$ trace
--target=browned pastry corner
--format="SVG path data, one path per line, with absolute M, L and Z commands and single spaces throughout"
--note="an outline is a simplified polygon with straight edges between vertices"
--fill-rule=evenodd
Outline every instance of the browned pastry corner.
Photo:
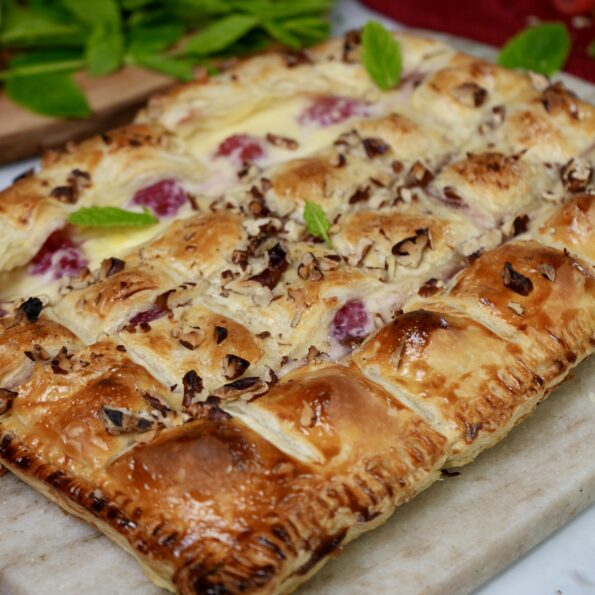
M 360 65 L 357 33 L 299 53 L 258 56 L 213 78 L 183 86 L 150 101 L 135 124 L 46 155 L 41 171 L 27 174 L 0 195 L 0 462 L 71 513 L 89 522 L 134 555 L 156 585 L 184 594 L 285 593 L 294 590 L 352 539 L 384 522 L 394 509 L 437 480 L 442 469 L 466 463 L 503 438 L 541 402 L 595 346 L 594 109 L 557 83 L 505 70 L 432 41 L 399 33 L 404 73 L 397 89 L 381 93 Z M 84 229 L 66 224 L 69 213 L 89 205 L 151 210 L 159 223 L 145 229 Z M 327 242 L 304 222 L 305 201 L 318 203 L 330 224 Z

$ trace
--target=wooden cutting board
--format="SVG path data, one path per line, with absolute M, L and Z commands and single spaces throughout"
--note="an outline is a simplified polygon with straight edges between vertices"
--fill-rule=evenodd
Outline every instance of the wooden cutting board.
M 461 475 L 446 478 L 397 511 L 386 524 L 349 545 L 339 559 L 332 561 L 300 592 L 304 595 L 359 595 L 363 593 L 414 595 L 451 595 L 468 593 L 511 563 L 595 500 L 595 397 L 594 393 L 595 357 L 574 371 L 574 378 L 565 383 L 504 441 L 461 470 Z M 0 537 L 0 591 L 2 595 L 74 594 L 99 595 L 159 595 L 163 593 L 146 579 L 133 558 L 83 522 L 61 513 L 59 508 L 9 474 L 0 479 L 0 507 L 2 518 Z
M 31 113 L 11 102 L 4 94 L 0 92 L 0 164 L 7 163 L 41 153 L 43 149 L 56 146 L 71 140 L 78 140 L 99 131 L 106 130 L 130 121 L 136 112 L 145 102 L 148 96 L 176 84 L 171 78 L 139 68 L 127 67 L 110 76 L 94 79 L 83 73 L 78 74 L 74 77 L 84 90 L 94 114 L 90 119 L 74 120 L 62 120 L 49 118 Z

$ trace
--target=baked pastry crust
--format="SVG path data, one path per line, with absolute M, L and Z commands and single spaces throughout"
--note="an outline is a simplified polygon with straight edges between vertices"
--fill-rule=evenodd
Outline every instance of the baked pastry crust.
M 525 76 L 459 53 L 440 43 L 399 33 L 404 67 L 401 85 L 385 94 L 376 89 L 359 62 L 359 35 L 352 33 L 299 54 L 271 54 L 248 59 L 214 78 L 186 85 L 151 101 L 133 125 L 47 155 L 41 171 L 24 178 L 0 194 L 0 267 L 6 280 L 0 312 L 0 462 L 70 512 L 86 520 L 131 552 L 159 586 L 182 593 L 286 593 L 298 587 L 347 542 L 384 521 L 393 510 L 438 478 L 442 469 L 466 463 L 500 440 L 594 350 L 595 328 L 593 148 L 595 110 L 558 84 Z M 90 205 L 151 208 L 161 222 L 144 233 L 94 235 L 64 227 L 69 212 Z M 308 234 L 302 214 L 306 200 L 321 205 L 330 223 L 331 246 Z M 48 296 L 31 295 L 41 282 Z

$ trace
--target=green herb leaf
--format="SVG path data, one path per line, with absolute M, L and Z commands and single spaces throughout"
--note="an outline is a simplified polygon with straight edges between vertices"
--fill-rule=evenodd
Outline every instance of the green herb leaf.
M 323 239 L 328 247 L 331 248 L 332 244 L 328 232 L 331 226 L 322 208 L 317 203 L 306 201 L 303 214 L 304 222 L 305 222 L 308 233 L 317 238 Z
M 528 70 L 546 75 L 552 75 L 563 67 L 570 53 L 571 43 L 569 34 L 563 23 L 545 23 L 525 29 L 510 39 L 502 49 L 498 57 L 498 64 L 510 68 L 517 68 Z
M 164 54 L 139 52 L 131 54 L 128 61 L 133 64 L 159 72 L 186 82 L 192 81 L 194 77 L 193 70 L 193 63 L 192 61 L 179 58 L 175 58 Z
M 589 45 L 587 49 L 587 53 L 592 57 L 595 58 L 595 40 L 593 40 Z
M 273 21 L 265 21 L 262 22 L 264 28 L 272 37 L 291 49 L 298 50 L 302 47 L 302 43 L 298 37 L 289 31 L 280 23 Z
M 71 46 L 84 45 L 84 29 L 76 23 L 68 23 L 60 20 L 50 13 L 20 6 L 13 2 L 1 2 L 2 20 L 0 34 L 0 46 L 7 48 L 50 46 L 56 46 L 60 45 Z
M 328 20 L 320 17 L 300 17 L 283 21 L 283 25 L 286 31 L 293 33 L 300 38 L 302 45 L 308 46 L 325 40 L 330 34 L 330 24 Z
M 259 17 L 269 19 L 282 19 L 314 14 L 323 14 L 327 12 L 333 4 L 333 0 L 277 0 L 273 1 L 269 0 L 231 0 L 230 3 L 236 10 L 241 10 Z
M 94 29 L 88 39 L 86 50 L 86 60 L 88 69 L 91 75 L 96 77 L 106 75 L 118 69 L 122 61 L 124 50 L 124 41 L 121 32 L 108 26 L 101 26 Z
M 120 8 L 115 0 L 94 0 L 90 1 L 72 0 L 60 0 L 61 5 L 65 7 L 76 19 L 92 28 L 108 25 L 115 29 L 119 28 L 121 21 Z
M 139 52 L 139 51 L 152 53 L 167 49 L 177 42 L 185 33 L 185 25 L 179 20 L 173 18 L 169 22 L 141 24 L 134 27 L 130 30 L 129 37 L 129 50 L 132 52 Z
M 361 59 L 369 75 L 379 88 L 386 91 L 396 87 L 400 79 L 402 64 L 401 50 L 397 41 L 391 33 L 380 23 L 372 21 L 366 24 L 362 31 L 362 48 Z
M 115 207 L 83 207 L 70 214 L 68 218 L 69 223 L 81 226 L 94 227 L 119 227 L 123 226 L 136 227 L 146 226 L 155 224 L 159 221 L 154 215 L 147 210 L 141 213 L 129 211 Z
M 76 50 L 71 50 L 50 49 L 42 51 L 34 51 L 18 55 L 10 61 L 8 70 L 0 72 L 0 81 L 9 77 L 28 76 L 40 74 L 63 72 L 73 72 L 84 67 L 84 62 L 81 52 Z
M 44 115 L 62 118 L 83 118 L 91 115 L 91 110 L 83 93 L 74 81 L 70 73 L 49 73 L 30 76 L 8 76 L 5 85 L 5 90 L 8 96 L 16 103 L 34 112 Z
M 253 16 L 237 14 L 233 14 L 214 22 L 203 29 L 198 33 L 189 38 L 184 48 L 184 53 L 188 55 L 205 56 L 222 50 L 242 37 L 247 33 L 259 25 L 259 20 Z

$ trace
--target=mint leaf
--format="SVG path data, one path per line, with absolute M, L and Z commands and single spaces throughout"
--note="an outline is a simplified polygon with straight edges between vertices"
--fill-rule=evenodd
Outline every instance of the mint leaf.
M 322 208 L 317 203 L 306 201 L 303 214 L 304 222 L 305 222 L 308 233 L 313 236 L 324 240 L 327 246 L 331 249 L 332 245 L 328 232 L 331 226 Z
M 44 115 L 62 118 L 83 118 L 91 115 L 91 110 L 83 93 L 74 81 L 70 73 L 49 73 L 29 76 L 8 76 L 5 85 L 5 90 L 10 99 L 16 103 L 34 112 Z
M 106 75 L 118 69 L 122 61 L 124 50 L 124 40 L 120 31 L 115 30 L 108 26 L 99 26 L 93 30 L 87 41 L 86 54 L 86 60 L 88 69 L 91 75 L 96 77 Z
M 203 29 L 198 33 L 189 38 L 184 48 L 183 52 L 188 55 L 205 56 L 222 50 L 242 37 L 247 33 L 259 25 L 259 20 L 253 16 L 237 14 L 233 14 L 214 22 Z
M 380 23 L 372 21 L 366 24 L 362 31 L 362 43 L 361 60 L 371 78 L 379 88 L 386 91 L 395 87 L 399 83 L 402 66 L 402 60 L 400 46 L 392 34 Z
M 169 22 L 140 24 L 131 29 L 129 35 L 129 50 L 132 52 L 146 52 L 151 53 L 167 49 L 177 42 L 184 34 L 186 29 L 184 24 L 173 17 Z
M 2 10 L 1 18 L 0 45 L 4 48 L 51 46 L 63 45 L 68 46 L 82 45 L 84 41 L 84 30 L 76 23 L 67 23 L 48 13 L 23 7 L 13 2 L 0 2 Z
M 146 210 L 141 213 L 129 211 L 115 207 L 83 207 L 70 214 L 68 218 L 68 222 L 75 225 L 91 227 L 118 227 L 123 226 L 138 227 L 152 225 L 159 221 L 153 214 Z
M 109 25 L 114 28 L 119 28 L 121 20 L 120 9 L 116 0 L 94 0 L 85 2 L 80 0 L 60 0 L 60 4 L 70 12 L 76 19 L 92 28 Z
M 318 17 L 300 17 L 283 21 L 284 30 L 293 33 L 299 37 L 303 45 L 311 45 L 325 40 L 330 34 L 330 24 L 326 19 Z
M 159 72 L 186 82 L 192 81 L 194 77 L 192 61 L 176 58 L 163 54 L 139 52 L 135 52 L 129 58 L 130 63 Z
M 497 63 L 504 67 L 528 70 L 549 76 L 562 69 L 570 53 L 571 43 L 569 34 L 563 23 L 554 22 L 540 24 L 523 30 L 508 40 L 500 52 Z
M 84 61 L 80 52 L 76 50 L 67 50 L 52 49 L 43 51 L 34 51 L 18 55 L 10 61 L 8 70 L 0 72 L 0 80 L 3 80 L 10 76 L 30 76 L 40 74 L 63 72 L 72 72 L 80 69 L 84 67 Z
M 266 32 L 268 32 L 272 37 L 291 49 L 298 50 L 303 46 L 299 38 L 289 31 L 281 24 L 274 21 L 263 21 L 263 26 Z
M 275 19 L 283 19 L 316 13 L 323 14 L 327 12 L 333 4 L 333 0 L 278 0 L 274 1 L 268 0 L 231 0 L 231 4 L 235 9 L 244 11 L 262 18 Z

